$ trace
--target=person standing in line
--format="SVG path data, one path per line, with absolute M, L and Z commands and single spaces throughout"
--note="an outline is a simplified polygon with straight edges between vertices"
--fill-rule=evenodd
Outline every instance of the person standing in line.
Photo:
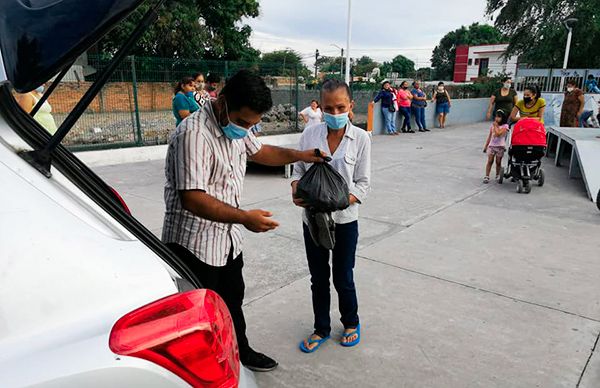
M 434 93 L 432 97 L 432 102 L 436 102 L 436 114 L 438 118 L 439 128 L 445 128 L 446 120 L 448 113 L 449 115 L 451 104 L 451 100 L 449 94 L 445 88 L 444 82 L 439 82 L 437 88 Z
M 320 124 L 322 122 L 323 114 L 319 106 L 319 102 L 316 100 L 312 100 L 309 106 L 302 110 L 299 115 L 305 123 L 305 129 L 311 126 Z
M 516 91 L 512 87 L 513 82 L 509 77 L 505 77 L 501 80 L 502 84 L 501 88 L 495 91 L 490 98 L 490 100 L 486 116 L 486 120 L 491 120 L 492 117 L 495 117 L 495 112 L 500 109 L 508 114 L 508 112 L 511 112 L 518 101 L 518 97 Z
M 206 84 L 205 77 L 203 73 L 196 73 L 192 75 L 195 83 L 194 99 L 199 106 L 201 106 L 210 99 L 210 95 L 205 89 Z
M 596 94 L 600 93 L 600 89 L 596 80 L 594 77 L 594 75 L 590 74 L 589 76 L 588 74 L 588 78 L 586 81 L 586 86 L 589 93 L 593 93 Z
M 241 363 L 253 371 L 269 371 L 277 367 L 277 361 L 252 349 L 246 335 L 246 325 L 242 308 L 245 288 L 242 270 L 243 266 L 242 244 L 243 240 L 243 228 L 256 233 L 266 232 L 277 228 L 279 224 L 272 218 L 272 213 L 261 209 L 247 210 L 240 208 L 242 190 L 248 156 L 256 163 L 273 166 L 280 166 L 300 161 L 311 163 L 322 162 L 325 155 L 315 156 L 315 150 L 301 151 L 262 144 L 251 132 L 252 128 L 260 122 L 263 114 L 272 108 L 271 92 L 262 78 L 246 70 L 241 70 L 229 79 L 216 100 L 208 102 L 198 112 L 182 122 L 170 139 L 166 159 L 165 169 L 166 181 L 164 192 L 166 207 L 162 236 L 162 241 L 191 268 L 203 286 L 216 292 L 223 298 L 232 317 L 238 344 Z
M 215 73 L 209 73 L 206 79 L 205 90 L 209 96 L 212 100 L 216 99 L 219 93 L 219 89 L 221 81 L 221 79 L 219 75 Z
M 425 113 L 425 109 L 427 104 L 427 96 L 425 92 L 421 89 L 419 81 L 413 81 L 413 88 L 411 92 L 413 98 L 411 104 L 411 112 L 413 116 L 418 127 L 419 132 L 429 132 L 426 125 Z
M 315 352 L 330 336 L 331 330 L 330 307 L 331 302 L 330 279 L 331 274 L 339 300 L 339 309 L 344 330 L 339 343 L 345 347 L 352 347 L 360 343 L 360 325 L 358 313 L 358 304 L 354 279 L 354 271 L 359 233 L 358 226 L 359 207 L 365 200 L 370 190 L 371 162 L 371 144 L 369 136 L 366 132 L 349 122 L 348 115 L 353 106 L 349 86 L 341 80 L 328 80 L 323 85 L 321 92 L 321 102 L 325 116 L 325 123 L 307 128 L 303 133 L 300 142 L 300 150 L 325 149 L 332 157 L 330 164 L 345 180 L 349 189 L 349 208 L 331 214 L 335 223 L 335 244 L 332 251 L 318 246 L 314 242 L 309 229 L 307 211 L 303 211 L 303 233 L 309 270 L 311 275 L 311 285 L 314 320 L 314 332 L 299 344 L 300 351 L 307 353 Z M 305 207 L 304 202 L 295 196 L 298 182 L 311 166 L 306 162 L 297 162 L 294 167 L 292 186 L 292 199 L 295 205 Z
M 521 119 L 526 117 L 529 118 L 534 118 L 538 120 L 542 123 L 544 123 L 544 118 L 546 103 L 545 99 L 541 97 L 541 94 L 538 87 L 534 85 L 527 85 L 523 92 L 523 99 L 519 100 L 513 109 L 510 116 L 510 122 L 515 123 Z
M 401 114 L 403 118 L 403 121 L 401 129 L 402 133 L 415 133 L 411 127 L 410 112 L 411 114 L 411 105 L 413 97 L 411 93 L 408 89 L 409 85 L 407 81 L 403 81 L 400 86 L 397 92 L 397 96 L 399 108 L 399 115 Z
M 52 109 L 50 103 L 46 100 L 33 118 L 53 136 L 57 130 L 57 126 L 51 113 Z M 42 85 L 28 93 L 17 95 L 17 101 L 19 105 L 25 112 L 30 113 L 43 96 L 45 89 L 45 85 Z
M 195 84 L 193 78 L 189 77 L 183 77 L 182 80 L 177 83 L 174 90 L 174 96 L 172 102 L 172 108 L 173 114 L 176 120 L 176 127 L 186 118 L 199 109 L 199 106 L 196 102 L 193 95 L 195 88 Z
M 582 117 L 585 105 L 585 99 L 583 91 L 577 87 L 577 82 L 573 80 L 567 80 L 566 90 L 561 110 L 560 123 L 560 127 L 579 127 L 581 117 Z
M 395 110 L 393 98 L 393 94 L 391 90 L 391 86 L 389 81 L 384 81 L 382 85 L 382 89 L 377 95 L 374 100 L 375 103 L 381 101 L 381 110 L 384 120 L 386 130 L 388 135 L 397 135 L 394 116 Z

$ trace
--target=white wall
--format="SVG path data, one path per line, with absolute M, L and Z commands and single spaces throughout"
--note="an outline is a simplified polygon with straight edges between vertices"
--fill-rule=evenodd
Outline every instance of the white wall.
M 502 44 L 500 45 L 495 45 L 473 46 L 469 47 L 468 59 L 472 60 L 472 65 L 467 67 L 467 71 L 466 80 L 468 81 L 479 76 L 479 64 L 475 65 L 475 59 L 489 58 L 489 69 L 492 75 L 504 73 L 514 76 L 516 75 L 518 58 L 516 57 L 511 57 L 506 59 L 501 56 L 508 46 L 507 44 Z

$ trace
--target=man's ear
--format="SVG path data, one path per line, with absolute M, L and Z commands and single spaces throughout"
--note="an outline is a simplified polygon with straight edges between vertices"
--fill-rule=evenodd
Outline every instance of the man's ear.
M 350 107 L 350 109 L 352 112 L 355 106 L 355 100 L 351 100 Z

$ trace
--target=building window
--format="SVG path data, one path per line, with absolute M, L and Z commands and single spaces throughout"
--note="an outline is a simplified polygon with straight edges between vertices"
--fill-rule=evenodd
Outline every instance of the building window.
M 475 59 L 475 65 L 478 66 L 480 62 L 480 60 L 479 59 Z
M 468 66 L 472 66 L 473 62 L 473 59 L 471 58 L 469 59 L 468 60 Z

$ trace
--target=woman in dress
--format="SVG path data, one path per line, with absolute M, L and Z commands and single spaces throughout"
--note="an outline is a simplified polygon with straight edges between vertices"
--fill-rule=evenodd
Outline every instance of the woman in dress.
M 492 117 L 495 117 L 496 111 L 501 110 L 507 113 L 512 112 L 514 107 L 518 101 L 518 97 L 516 91 L 512 87 L 513 81 L 508 77 L 502 78 L 502 86 L 494 92 L 490 98 L 490 100 L 486 116 L 486 120 L 491 120 Z
M 319 102 L 316 100 L 311 100 L 310 106 L 301 111 L 299 115 L 305 124 L 305 129 L 313 125 L 321 124 L 323 115 L 321 110 L 319 106 Z
M 585 99 L 583 91 L 577 87 L 577 83 L 572 79 L 567 82 L 565 95 L 561 110 L 560 123 L 560 127 L 580 127 L 580 119 L 583 113 L 585 104 Z
M 33 118 L 52 135 L 57 131 L 57 126 L 51 113 L 52 112 L 52 108 L 49 102 L 45 101 Z M 21 108 L 28 113 L 30 113 L 42 97 L 45 89 L 45 85 L 43 85 L 28 93 L 22 94 L 17 97 L 17 101 Z

